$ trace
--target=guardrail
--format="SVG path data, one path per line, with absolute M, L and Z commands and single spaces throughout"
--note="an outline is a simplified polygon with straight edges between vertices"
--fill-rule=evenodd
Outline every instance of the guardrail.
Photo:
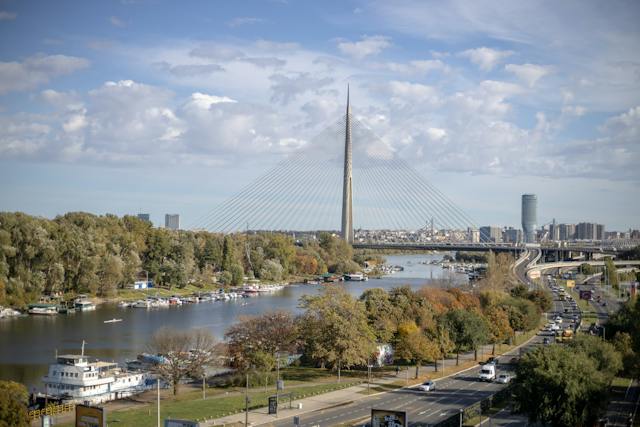
M 32 421 L 36 420 L 46 415 L 55 415 L 67 412 L 73 411 L 75 408 L 75 404 L 71 403 L 66 404 L 50 405 L 44 408 L 36 410 L 32 410 L 28 412 L 29 419 Z

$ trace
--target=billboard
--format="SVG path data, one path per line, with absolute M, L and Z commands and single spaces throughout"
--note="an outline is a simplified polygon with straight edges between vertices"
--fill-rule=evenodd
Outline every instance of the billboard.
M 592 291 L 588 290 L 581 290 L 579 294 L 580 299 L 585 300 L 590 300 L 592 296 Z
M 575 280 L 566 280 L 566 284 L 567 288 L 574 288 L 575 286 Z
M 407 419 L 405 411 L 400 411 L 377 409 L 371 409 L 371 427 L 407 427 L 408 425 Z
M 75 409 L 76 415 L 75 427 L 106 427 L 106 414 L 104 408 L 84 405 L 76 405 Z

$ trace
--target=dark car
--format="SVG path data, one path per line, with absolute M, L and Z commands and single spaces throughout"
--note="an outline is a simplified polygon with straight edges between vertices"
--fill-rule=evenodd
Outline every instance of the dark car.
M 543 340 L 543 344 L 545 345 L 549 345 L 550 343 L 550 341 L 548 337 L 545 337 Z

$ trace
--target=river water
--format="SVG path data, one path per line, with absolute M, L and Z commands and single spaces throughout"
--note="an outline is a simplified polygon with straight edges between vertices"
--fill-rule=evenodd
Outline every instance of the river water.
M 30 316 L 0 320 L 0 378 L 22 382 L 30 389 L 43 387 L 40 380 L 54 360 L 56 350 L 60 354 L 79 353 L 82 341 L 86 341 L 85 353 L 92 357 L 122 362 L 145 350 L 146 342 L 156 329 L 165 326 L 181 329 L 198 327 L 210 329 L 217 338 L 222 339 L 226 329 L 242 315 L 255 315 L 274 310 L 300 311 L 298 303 L 302 295 L 318 293 L 323 285 L 291 285 L 278 292 L 224 302 L 220 301 L 154 309 L 120 308 L 112 304 L 99 305 L 95 311 L 53 316 Z M 390 289 L 402 285 L 408 285 L 415 289 L 430 285 L 430 279 L 446 279 L 448 287 L 467 283 L 466 275 L 454 273 L 443 269 L 438 265 L 426 265 L 421 262 L 441 259 L 441 254 L 386 255 L 387 264 L 403 266 L 405 270 L 379 279 L 372 279 L 366 282 L 345 282 L 346 289 L 354 296 L 359 296 L 368 288 Z M 121 318 L 122 322 L 105 324 L 104 319 Z

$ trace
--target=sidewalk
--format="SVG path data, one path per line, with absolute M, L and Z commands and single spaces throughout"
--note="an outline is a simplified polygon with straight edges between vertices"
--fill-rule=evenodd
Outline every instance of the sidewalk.
M 249 425 L 263 425 L 311 412 L 323 410 L 345 405 L 371 396 L 390 391 L 392 385 L 404 387 L 408 385 L 415 385 L 435 375 L 435 366 L 431 364 L 420 369 L 420 376 L 418 380 L 414 379 L 415 373 L 415 367 L 411 366 L 401 371 L 397 377 L 394 373 L 375 379 L 371 382 L 371 394 L 367 394 L 367 386 L 366 382 L 349 388 L 297 400 L 292 404 L 293 408 L 289 409 L 284 402 L 280 402 L 281 407 L 278 416 L 268 414 L 268 408 L 264 407 L 249 411 Z M 480 365 L 474 359 L 474 352 L 460 353 L 460 362 L 459 369 L 455 369 L 456 358 L 445 359 L 445 367 L 447 375 L 443 377 L 437 377 L 436 381 L 455 375 L 465 370 L 478 369 Z M 242 412 L 213 420 L 201 421 L 200 426 L 244 425 L 246 413 Z M 478 353 L 478 360 L 483 360 L 491 356 L 492 345 L 485 345 Z M 520 347 L 528 343 L 529 339 L 501 356 L 516 355 Z M 373 391 L 385 386 L 390 388 L 385 391 Z M 442 360 L 438 366 L 439 374 L 442 370 Z M 499 351 L 496 347 L 496 358 Z M 300 403 L 302 408 L 297 408 Z

